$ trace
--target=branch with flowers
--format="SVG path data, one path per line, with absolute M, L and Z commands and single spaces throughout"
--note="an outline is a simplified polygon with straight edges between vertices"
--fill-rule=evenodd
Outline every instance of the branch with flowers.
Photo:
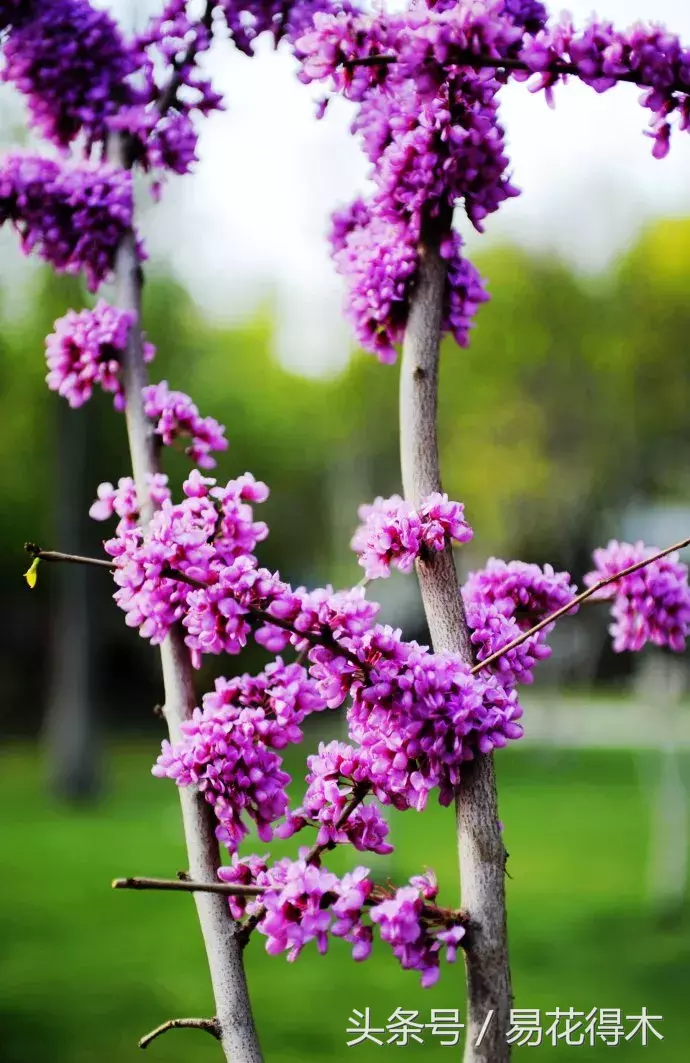
M 179 880 L 117 879 L 117 888 L 177 890 L 194 894 L 214 993 L 214 1019 L 171 1019 L 141 1040 L 142 1048 L 168 1029 L 197 1028 L 211 1033 L 234 1063 L 258 1063 L 262 1058 L 244 973 L 243 952 L 254 930 L 265 938 L 267 952 L 293 960 L 312 942 L 324 952 L 331 934 L 351 943 L 354 960 L 366 960 L 376 931 L 401 965 L 430 986 L 462 947 L 469 981 L 466 1062 L 508 1060 L 506 1033 L 512 999 L 504 889 L 505 857 L 498 812 L 492 753 L 522 735 L 519 691 L 550 652 L 547 640 L 555 622 L 589 599 L 611 603 L 613 649 L 639 651 L 647 642 L 682 650 L 690 628 L 689 572 L 674 551 L 613 542 L 598 552 L 580 595 L 565 571 L 492 558 L 459 588 L 452 550 L 473 538 L 462 505 L 443 494 L 436 441 L 439 347 L 444 334 L 467 346 L 476 311 L 490 297 L 453 224 L 460 209 L 476 228 L 518 191 L 512 180 L 498 105 L 508 81 L 528 81 L 552 103 L 554 86 L 574 76 L 602 93 L 622 81 L 643 87 L 655 157 L 667 154 L 672 131 L 690 128 L 690 49 L 657 25 L 622 32 L 597 19 L 578 31 L 567 18 L 552 22 L 536 0 L 447 0 L 412 4 L 402 14 L 366 14 L 340 1 L 168 0 L 142 33 L 127 38 L 108 14 L 84 0 L 0 0 L 2 75 L 26 96 L 29 122 L 45 141 L 48 153 L 11 152 L 0 161 L 0 223 L 14 227 L 24 248 L 60 271 L 82 274 L 98 302 L 60 318 L 46 342 L 47 385 L 77 408 L 100 386 L 125 418 L 133 475 L 100 487 L 90 516 L 118 522 L 100 560 L 27 546 L 33 560 L 26 579 L 33 586 L 40 561 L 94 564 L 111 570 L 125 622 L 161 651 L 168 736 L 152 772 L 178 785 L 189 868 Z M 206 475 L 227 445 L 224 428 L 183 393 L 147 379 L 156 348 L 144 337 L 141 306 L 145 249 L 136 229 L 133 175 L 148 175 L 152 193 L 161 196 L 168 176 L 187 174 L 195 165 L 199 123 L 224 106 L 201 62 L 222 35 L 249 56 L 258 36 L 269 33 L 298 58 L 300 80 L 325 84 L 320 117 L 334 94 L 343 94 L 355 107 L 353 127 L 371 164 L 372 193 L 334 214 L 330 238 L 335 266 L 346 282 L 346 311 L 359 343 L 386 364 L 402 353 L 400 437 L 404 497 L 393 496 L 362 507 L 352 545 L 366 576 L 353 588 L 297 588 L 259 563 L 258 551 L 269 530 L 254 514 L 269 490 L 248 471 L 224 483 Z M 379 884 L 364 865 L 338 878 L 323 863 L 329 851 L 344 844 L 363 854 L 391 852 L 382 806 L 422 812 L 430 797 L 456 807 L 462 909 L 440 908 L 432 872 L 414 876 L 407 885 Z M 418 573 L 433 649 L 405 639 L 400 630 L 380 625 L 368 586 L 396 569 Z M 306 790 L 299 808 L 290 808 L 281 750 L 301 741 L 306 717 L 347 705 L 348 742 L 323 743 L 307 761 Z M 274 657 L 262 672 L 222 678 L 198 701 L 193 674 L 207 655 L 238 656 L 252 638 Z M 262 842 L 299 835 L 310 839 L 292 860 L 238 854 L 252 825 Z M 165 447 L 183 447 L 194 465 L 175 501 L 162 466 Z M 114 281 L 110 300 L 99 294 Z

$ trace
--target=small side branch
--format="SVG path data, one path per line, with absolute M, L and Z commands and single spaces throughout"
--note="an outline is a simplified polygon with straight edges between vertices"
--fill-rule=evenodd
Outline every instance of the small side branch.
M 113 562 L 103 559 L 48 550 L 42 550 L 37 544 L 28 542 L 25 545 L 25 550 L 32 558 L 44 561 L 58 563 L 68 563 L 100 567 L 111 569 L 115 567 Z
M 145 1049 L 150 1045 L 153 1040 L 170 1030 L 184 1028 L 200 1029 L 208 1033 L 217 1040 L 220 1040 L 220 1029 L 216 1019 L 192 1018 L 181 1018 L 177 1019 L 171 1019 L 162 1024 L 140 1039 L 138 1048 Z
M 202 892 L 236 896 L 261 896 L 268 887 L 238 885 L 220 882 L 200 882 L 185 878 L 177 879 L 165 879 L 146 877 L 129 877 L 116 879 L 112 883 L 112 889 L 145 890 L 183 892 Z

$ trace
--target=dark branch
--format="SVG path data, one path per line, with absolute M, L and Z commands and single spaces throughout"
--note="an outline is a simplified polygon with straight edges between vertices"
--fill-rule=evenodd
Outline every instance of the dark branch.
M 203 1030 L 208 1033 L 216 1039 L 220 1041 L 220 1028 L 217 1019 L 189 1018 L 182 1018 L 178 1019 L 171 1019 L 162 1024 L 140 1039 L 139 1044 L 139 1048 L 146 1049 L 153 1040 L 170 1030 L 184 1028 L 191 1028 Z

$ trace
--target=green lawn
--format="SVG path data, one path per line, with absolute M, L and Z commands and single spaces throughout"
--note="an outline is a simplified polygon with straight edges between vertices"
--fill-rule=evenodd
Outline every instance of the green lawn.
M 0 1060 L 4 1063 L 122 1063 L 139 1058 L 138 1037 L 169 1016 L 206 1015 L 212 1008 L 192 900 L 186 896 L 112 892 L 110 879 L 127 874 L 171 875 L 184 866 L 174 785 L 149 776 L 152 749 L 119 747 L 112 755 L 108 797 L 97 807 L 69 813 L 50 804 L 43 794 L 36 760 L 25 748 L 5 750 L 0 763 L 2 870 L 0 877 Z M 687 1060 L 690 921 L 668 923 L 652 911 L 645 896 L 645 869 L 649 837 L 649 794 L 641 788 L 654 754 L 594 752 L 541 753 L 527 748 L 498 755 L 501 810 L 509 856 L 509 913 L 516 1007 L 550 1009 L 607 1007 L 663 1015 L 664 1042 L 627 1042 L 616 1048 L 615 1059 Z M 353 1009 L 369 1007 L 379 1027 L 397 1007 L 418 1011 L 425 1022 L 432 1007 L 463 1007 L 463 967 L 444 967 L 439 985 L 423 992 L 414 973 L 400 971 L 382 943 L 368 962 L 356 965 L 338 941 L 325 958 L 307 949 L 294 965 L 266 955 L 258 935 L 247 953 L 251 992 L 267 1060 L 273 1063 L 351 1059 L 366 1061 L 394 1056 L 399 1046 L 346 1046 L 346 1027 Z M 378 871 L 400 882 L 426 864 L 438 870 L 443 897 L 452 905 L 457 893 L 452 813 L 434 806 L 425 815 L 397 814 L 392 820 L 396 854 Z M 218 1047 L 201 1032 L 179 1030 L 150 1046 L 149 1058 L 181 1063 L 218 1060 Z M 607 1047 L 577 1049 L 560 1044 L 531 1050 L 557 1060 L 576 1053 L 584 1060 L 605 1055 Z M 425 1046 L 407 1046 L 407 1055 L 422 1059 L 459 1058 L 457 1049 L 442 1048 L 429 1034 Z M 289 842 L 270 851 L 291 851 Z

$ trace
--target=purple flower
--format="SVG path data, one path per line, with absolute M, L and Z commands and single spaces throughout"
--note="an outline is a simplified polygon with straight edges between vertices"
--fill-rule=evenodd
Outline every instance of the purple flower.
M 44 137 L 61 147 L 67 147 L 83 129 L 89 142 L 106 140 L 110 120 L 119 108 L 133 101 L 134 92 L 128 79 L 136 69 L 135 60 L 116 24 L 108 13 L 94 7 L 86 0 L 38 0 L 33 3 L 11 4 L 9 15 L 12 27 L 3 46 L 4 65 L 0 76 L 13 84 L 27 96 L 31 123 Z M 13 18 L 13 9 L 23 14 L 20 19 Z
M 183 486 L 185 498 L 176 505 L 167 497 L 160 497 L 160 506 L 145 529 L 119 529 L 116 537 L 105 543 L 105 549 L 115 561 L 116 602 L 125 611 L 127 625 L 140 628 L 140 634 L 155 644 L 162 642 L 173 624 L 183 619 L 189 630 L 187 640 L 198 666 L 201 652 L 219 652 L 224 648 L 241 646 L 245 636 L 238 619 L 247 609 L 235 609 L 234 602 L 241 592 L 249 604 L 247 592 L 257 585 L 263 590 L 251 551 L 269 533 L 266 524 L 254 520 L 250 501 L 266 498 L 269 489 L 248 473 L 220 487 L 194 470 Z M 231 603 L 217 617 L 211 606 L 227 600 Z M 166 575 L 170 570 L 187 578 L 186 583 Z M 234 625 L 230 632 L 224 629 L 228 619 Z
M 463 504 L 449 501 L 447 496 L 437 492 L 422 500 L 418 511 L 396 494 L 389 499 L 377 498 L 373 504 L 360 506 L 358 514 L 363 523 L 356 531 L 351 542 L 368 579 L 389 577 L 392 566 L 403 572 L 410 572 L 423 549 L 442 551 L 448 541 L 463 543 L 470 541 L 474 533 L 464 519 Z
M 400 808 L 424 809 L 431 790 L 438 789 L 441 804 L 450 804 L 461 777 L 463 763 L 480 753 L 487 753 L 523 735 L 517 720 L 523 715 L 514 691 L 505 690 L 493 676 L 472 675 L 458 655 L 434 654 L 413 642 L 402 642 L 399 631 L 378 626 L 358 640 L 355 651 L 362 662 L 364 678 L 354 677 L 350 689 L 352 704 L 348 712 L 349 738 L 361 748 L 368 761 L 367 773 L 374 794 L 381 802 Z
M 131 174 L 106 164 L 86 163 L 76 166 L 35 155 L 16 153 L 5 156 L 0 165 L 0 225 L 9 221 L 20 235 L 23 253 L 35 251 L 58 272 L 85 272 L 88 286 L 93 291 L 112 274 L 117 250 L 124 235 L 131 228 L 133 206 Z
M 325 869 L 300 859 L 294 862 L 287 860 L 282 863 L 282 889 L 268 890 L 262 899 L 267 912 L 258 925 L 259 931 L 267 937 L 266 950 L 271 956 L 287 951 L 287 960 L 294 961 L 306 943 L 316 941 L 319 952 L 326 953 L 328 945 L 327 933 L 334 918 L 328 907 L 337 899 L 339 882 L 336 876 Z
M 353 747 L 334 741 L 327 745 L 320 743 L 318 754 L 308 757 L 307 790 L 301 806 L 292 812 L 285 823 L 277 832 L 280 837 L 289 837 L 309 823 L 318 826 L 317 843 L 323 845 L 351 843 L 357 850 L 387 854 L 393 851 L 393 846 L 385 841 L 390 828 L 375 805 L 359 804 L 341 825 L 340 820 L 353 795 L 353 785 L 357 782 L 366 784 L 368 777 L 367 757 Z
M 55 331 L 46 339 L 46 358 L 49 372 L 46 378 L 48 387 L 66 398 L 72 407 L 79 407 L 91 397 L 94 385 L 98 385 L 105 391 L 113 394 L 115 409 L 124 410 L 125 400 L 120 374 L 122 356 L 126 349 L 128 335 L 135 322 L 135 314 L 117 309 L 100 300 L 92 310 L 71 311 L 55 322 Z M 149 343 L 145 343 L 143 349 L 145 361 L 151 361 L 155 355 L 155 348 Z
M 479 661 L 485 660 L 574 598 L 576 591 L 567 572 L 556 573 L 548 563 L 544 567 L 519 561 L 507 562 L 491 557 L 484 569 L 469 574 L 462 593 L 468 623 L 472 631 L 471 639 Z M 501 656 L 490 669 L 503 685 L 510 688 L 519 683 L 530 684 L 533 680 L 533 669 L 538 662 L 550 656 L 551 651 L 545 642 L 554 625 L 547 625 L 542 631 Z
M 597 600 L 611 600 L 613 622 L 610 628 L 614 652 L 639 651 L 648 642 L 682 653 L 690 627 L 690 590 L 688 586 L 688 567 L 678 559 L 678 554 L 672 554 L 655 561 L 635 572 L 611 583 L 597 593 Z M 594 551 L 595 570 L 586 576 L 584 581 L 587 586 L 593 586 L 603 578 L 612 576 L 637 563 L 654 555 L 657 551 L 641 542 L 632 545 L 611 540 L 606 548 Z
M 351 322 L 357 339 L 364 349 L 375 354 L 383 363 L 393 363 L 397 357 L 395 345 L 402 342 L 409 309 L 409 300 L 418 268 L 419 227 L 417 222 L 408 223 L 401 217 L 389 216 L 378 203 L 368 207 L 362 200 L 356 200 L 349 209 L 334 213 L 330 238 L 335 266 L 347 283 L 345 312 Z M 441 251 L 447 262 L 447 282 L 442 331 L 451 333 L 460 346 L 467 346 L 473 318 L 479 306 L 489 298 L 481 278 L 470 262 L 462 257 L 462 238 L 454 232 L 443 244 Z
M 178 786 L 196 786 L 213 807 L 218 823 L 215 834 L 232 851 L 236 850 L 248 830 L 243 816 L 248 815 L 255 821 L 260 838 L 266 842 L 272 835 L 272 824 L 286 813 L 289 801 L 285 789 L 290 777 L 282 769 L 282 758 L 274 751 L 303 739 L 300 726 L 306 715 L 324 706 L 305 670 L 298 664 L 286 665 L 278 658 L 257 676 L 244 675 L 231 680 L 217 679 L 214 692 L 204 696 L 202 709 L 196 709 L 191 720 L 182 724 L 183 738 L 173 746 L 166 741 L 153 772 L 156 776 L 174 779 Z
M 213 468 L 217 462 L 210 456 L 211 451 L 224 451 L 228 446 L 223 427 L 212 417 L 202 418 L 196 406 L 188 395 L 178 391 L 170 391 L 166 380 L 157 384 L 145 387 L 143 392 L 145 414 L 155 422 L 154 430 L 165 446 L 172 446 L 179 437 L 189 437 L 191 441 L 186 448 L 186 452 L 193 462 L 203 469 Z
M 115 515 L 120 518 L 116 531 L 117 535 L 135 529 L 139 520 L 139 503 L 135 483 L 131 477 L 120 478 L 116 489 L 111 483 L 101 483 L 97 490 L 97 498 L 88 512 L 91 518 L 98 521 L 105 521 Z M 159 507 L 170 499 L 170 490 L 168 486 L 168 477 L 160 472 L 147 476 L 149 496 L 155 507 Z
M 390 944 L 393 952 L 403 968 L 421 971 L 421 986 L 428 987 L 437 982 L 440 972 L 440 950 L 445 944 L 447 962 L 454 962 L 457 955 L 457 947 L 465 935 L 464 927 L 457 925 L 441 928 L 435 927 L 425 906 L 424 884 L 420 886 L 419 879 L 413 879 L 410 885 L 396 890 L 394 895 L 373 907 L 370 914 L 372 922 L 378 926 L 381 938 Z

